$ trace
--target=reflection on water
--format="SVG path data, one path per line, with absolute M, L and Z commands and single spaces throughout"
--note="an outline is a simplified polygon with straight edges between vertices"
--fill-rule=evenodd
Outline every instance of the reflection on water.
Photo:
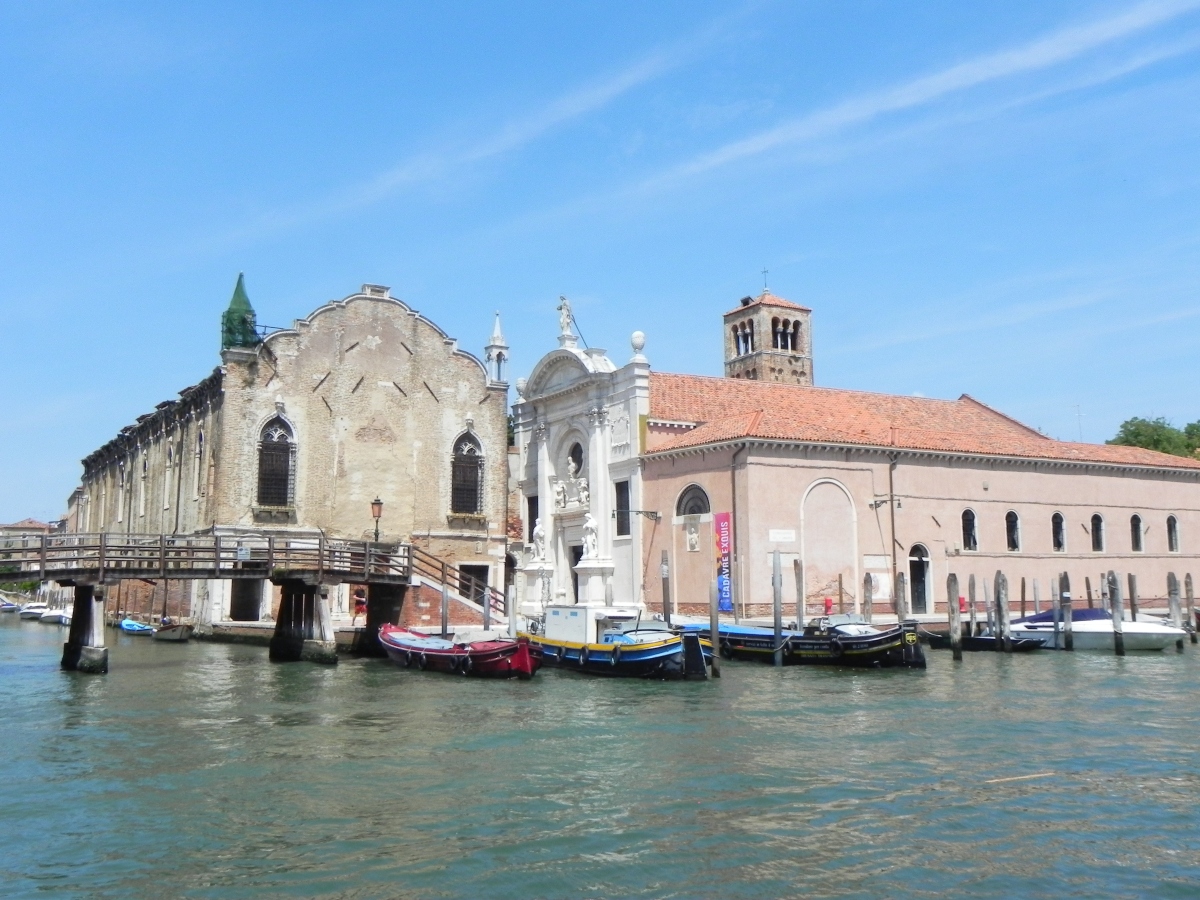
M 217 898 L 284 896 L 331 898 L 937 896 L 1190 896 L 1200 892 L 1195 802 L 1200 793 L 1193 694 L 1200 655 L 974 654 L 956 668 L 947 654 L 933 653 L 927 672 L 851 672 L 728 665 L 720 682 L 663 684 L 586 679 L 551 670 L 528 682 L 495 683 L 395 669 L 380 661 L 344 661 L 337 667 L 268 664 L 263 648 L 194 643 L 177 647 L 126 636 L 115 637 L 109 676 L 80 676 L 57 671 L 63 631 L 0 616 L 0 671 L 5 713 L 0 738 L 6 776 L 0 791 L 0 884 L 4 897 Z

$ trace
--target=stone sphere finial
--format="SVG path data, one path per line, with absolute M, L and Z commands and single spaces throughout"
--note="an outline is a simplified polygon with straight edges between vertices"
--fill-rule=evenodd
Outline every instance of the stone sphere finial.
M 645 345 L 645 334 L 639 330 L 632 333 L 630 340 L 634 354 L 633 361 L 642 362 L 646 360 L 642 352 Z
M 527 386 L 527 379 L 522 377 L 517 379 L 515 385 L 517 394 L 523 399 L 525 395 Z

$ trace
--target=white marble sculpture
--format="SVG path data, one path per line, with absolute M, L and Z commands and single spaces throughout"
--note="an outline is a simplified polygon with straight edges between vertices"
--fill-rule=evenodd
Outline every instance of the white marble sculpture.
M 583 553 L 582 558 L 591 559 L 597 557 L 597 523 L 590 513 L 586 514 L 582 528 L 583 534 Z
M 542 525 L 540 518 L 536 520 L 532 534 L 534 558 L 538 560 L 545 560 L 545 531 Z
M 584 506 L 590 506 L 590 493 L 587 478 L 581 477 L 576 480 L 576 487 L 578 502 Z
M 561 481 L 556 481 L 553 486 L 555 507 L 560 509 L 566 507 L 567 503 L 567 491 L 565 483 Z

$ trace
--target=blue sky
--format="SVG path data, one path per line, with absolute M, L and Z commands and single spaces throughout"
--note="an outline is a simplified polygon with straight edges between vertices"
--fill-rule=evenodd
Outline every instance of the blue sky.
M 5 413 L 0 426 L 0 521 L 60 515 L 85 454 L 219 363 L 219 317 L 242 270 L 261 324 L 283 326 L 366 282 L 382 283 L 478 353 L 500 309 L 518 376 L 554 345 L 558 294 L 570 296 L 586 341 L 625 363 L 630 331 L 643 329 L 651 362 L 658 370 L 720 374 L 720 314 L 762 286 L 814 309 L 815 379 L 822 385 L 944 397 L 968 393 L 1058 438 L 1103 441 L 1130 415 L 1164 415 L 1180 424 L 1200 418 L 1195 362 L 1200 311 L 1200 2 L 722 2 L 486 3 L 42 3 L 0 4 L 0 362 Z

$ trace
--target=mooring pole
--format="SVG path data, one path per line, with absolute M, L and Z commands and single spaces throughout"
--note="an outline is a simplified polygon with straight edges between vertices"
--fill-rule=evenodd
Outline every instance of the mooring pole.
M 1062 646 L 1061 627 L 1062 608 L 1061 601 L 1061 593 L 1059 580 L 1056 577 L 1050 584 L 1052 596 L 1051 598 L 1054 635 L 1053 649 L 1058 650 Z
M 710 584 L 710 633 L 712 649 L 711 662 L 711 677 L 720 678 L 720 650 L 718 584 L 714 578 Z
M 1107 576 L 1107 585 L 1110 598 L 1114 637 L 1114 649 L 1117 656 L 1125 657 L 1125 649 L 1123 631 L 1123 607 L 1119 574 L 1110 570 Z
M 949 618 L 950 640 L 953 657 L 955 661 L 962 661 L 962 622 L 959 604 L 959 594 L 958 579 L 955 574 L 950 574 L 947 579 L 947 607 Z
M 845 610 L 845 605 L 844 601 L 845 597 L 843 575 L 843 573 L 838 573 L 838 610 L 839 614 L 844 614 Z
M 995 621 L 995 611 L 992 598 L 989 593 L 989 588 L 988 579 L 983 579 L 982 586 L 983 601 L 986 619 L 986 627 L 988 631 L 993 637 L 998 639 L 998 633 Z
M 872 617 L 874 601 L 873 596 L 873 578 L 869 572 L 864 576 L 863 591 L 863 604 L 862 608 L 865 622 L 868 624 L 872 624 Z
M 662 583 L 663 599 L 663 614 L 666 625 L 670 628 L 671 622 L 670 579 L 670 572 L 668 552 L 663 549 L 661 558 L 660 571 Z
M 998 646 L 1002 645 L 1003 652 L 1012 654 L 1012 644 L 1009 626 L 1008 585 L 1006 576 L 1000 571 L 996 572 L 995 581 L 996 616 L 1000 639 Z
M 1188 623 L 1186 629 L 1189 634 L 1191 643 L 1196 644 L 1198 639 L 1197 634 L 1197 625 L 1195 616 L 1193 582 L 1192 575 L 1187 573 L 1184 580 Z
M 1021 582 L 1020 618 L 1024 619 L 1026 616 L 1026 578 L 1022 575 Z
M 1032 582 L 1033 604 L 1034 614 L 1036 615 L 1040 614 L 1040 590 L 1038 581 L 1035 577 Z
M 1073 651 L 1073 604 L 1068 573 L 1064 571 L 1061 575 L 1059 581 L 1059 593 L 1062 612 L 1063 632 L 1063 648 L 1067 651 Z
M 774 665 L 780 668 L 783 664 L 782 623 L 782 581 L 780 551 L 777 549 L 773 551 L 772 566 L 773 610 L 774 642 Z M 839 574 L 839 586 L 841 576 Z
M 970 636 L 973 637 L 977 636 L 976 587 L 976 578 L 974 574 L 970 574 L 968 581 L 969 621 L 970 629 Z
M 896 606 L 897 620 L 901 623 L 906 620 L 908 616 L 907 609 L 907 578 L 904 572 L 897 573 L 896 590 Z
M 1180 599 L 1179 584 L 1176 576 L 1172 571 L 1167 577 L 1169 609 L 1170 620 L 1173 627 L 1181 629 Z M 1183 652 L 1184 646 L 1183 638 L 1176 640 L 1176 652 Z
M 1090 609 L 1094 608 L 1092 588 L 1090 576 L 1085 576 L 1085 585 L 1088 608 Z
M 798 558 L 793 561 L 793 567 L 796 590 L 796 598 L 797 630 L 803 630 L 805 624 L 806 612 L 803 566 L 802 561 Z
M 1135 575 L 1132 572 L 1127 575 L 1129 591 L 1130 621 L 1136 622 L 1139 610 L 1138 601 L 1137 580 Z

